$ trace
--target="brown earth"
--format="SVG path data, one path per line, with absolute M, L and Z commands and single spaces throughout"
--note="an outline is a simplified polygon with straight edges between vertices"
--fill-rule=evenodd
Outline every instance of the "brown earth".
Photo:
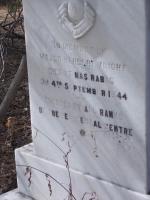
M 0 194 L 15 188 L 17 186 L 16 183 L 15 158 L 14 153 L 15 149 L 24 145 L 31 142 L 31 135 L 30 118 L 29 105 L 28 86 L 27 73 L 26 76 L 22 83 L 21 83 L 16 95 L 4 119 L 0 121 Z M 16 39 L 13 44 L 8 45 L 7 49 L 7 53 L 5 57 L 5 68 L 3 76 L 0 80 L 0 103 L 1 103 L 16 72 L 20 63 L 22 56 L 25 52 L 24 40 Z M 0 9 L 0 19 L 6 14 L 6 10 L 1 8 Z

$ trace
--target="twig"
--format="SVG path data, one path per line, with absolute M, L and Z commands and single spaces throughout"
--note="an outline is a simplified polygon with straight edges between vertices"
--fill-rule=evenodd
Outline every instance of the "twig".
M 18 167 L 23 167 L 35 170 L 45 175 L 46 176 L 47 175 L 56 183 L 60 186 L 69 194 L 70 194 L 70 191 L 60 182 L 52 176 L 49 174 L 48 174 L 45 172 L 41 170 L 31 166 L 25 165 L 15 165 Z M 77 200 L 75 196 L 72 194 L 72 198 L 75 200 Z
M 25 57 L 24 55 L 21 61 L 21 63 L 15 76 L 13 80 L 14 81 L 12 81 L 7 93 L 6 94 L 1 104 L 0 105 L 0 119 L 3 118 L 7 111 L 7 110 L 13 99 L 16 94 L 18 88 L 21 82 L 25 75 L 27 67 L 26 59 L 26 55 Z

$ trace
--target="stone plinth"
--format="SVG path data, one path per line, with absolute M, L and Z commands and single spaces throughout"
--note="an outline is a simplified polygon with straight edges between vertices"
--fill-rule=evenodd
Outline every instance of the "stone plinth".
M 100 180 L 75 170 L 69 169 L 68 173 L 68 168 L 46 160 L 39 157 L 34 154 L 32 144 L 19 149 L 16 152 L 16 162 L 18 178 L 18 183 L 19 191 L 38 200 L 62 200 L 67 199 L 70 193 L 73 200 L 89 200 L 90 198 L 96 200 L 150 200 L 150 196 L 146 195 L 141 195 L 141 194 L 107 182 L 102 180 Z
M 0 196 L 0 200 L 32 200 L 34 199 L 30 197 L 19 192 L 18 193 L 18 189 L 11 191 Z

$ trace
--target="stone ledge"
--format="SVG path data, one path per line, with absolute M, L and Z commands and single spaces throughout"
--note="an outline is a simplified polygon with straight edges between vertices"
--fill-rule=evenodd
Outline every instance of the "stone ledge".
M 49 199 L 54 200 L 62 200 L 68 198 L 69 193 L 70 189 L 69 186 L 70 182 L 69 180 L 68 171 L 65 166 L 62 166 L 34 155 L 34 149 L 31 144 L 28 146 L 22 147 L 16 151 L 16 160 L 18 180 L 18 187 L 20 192 L 32 197 L 38 200 L 45 200 Z M 101 200 L 150 200 L 150 196 L 141 194 L 115 185 L 105 181 L 101 180 L 95 178 L 77 171 L 70 169 L 71 181 L 72 189 L 72 193 L 75 198 L 71 198 L 74 200 L 88 200 L 90 199 Z
M 31 198 L 23 194 L 19 193 L 17 189 L 15 190 L 13 190 L 9 192 L 5 193 L 1 195 L 0 196 L 0 200 L 33 200 L 33 198 Z

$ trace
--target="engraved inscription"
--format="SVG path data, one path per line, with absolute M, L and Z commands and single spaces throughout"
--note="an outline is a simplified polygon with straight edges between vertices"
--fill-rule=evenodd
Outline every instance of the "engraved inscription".
M 128 72 L 128 65 L 114 58 L 112 59 L 104 56 L 108 50 L 104 48 L 100 49 L 94 46 L 87 46 L 83 49 L 75 43 L 56 42 L 55 40 L 51 40 L 48 45 L 54 50 L 53 53 L 46 52 L 40 52 L 39 56 L 41 60 L 47 63 L 47 76 L 40 76 L 39 78 L 41 90 L 48 92 L 44 92 L 43 101 L 43 105 L 38 105 L 40 115 L 45 114 L 60 124 L 64 124 L 65 128 L 65 132 L 76 144 L 79 140 L 79 137 L 86 137 L 93 138 L 94 145 L 95 143 L 96 137 L 106 137 L 115 140 L 119 144 L 130 143 L 130 138 L 134 137 L 134 130 L 129 122 L 125 120 L 124 112 L 115 105 L 120 104 L 126 104 L 130 99 L 128 92 L 117 87 L 116 82 L 116 74 L 121 77 Z M 86 53 L 85 49 L 94 52 L 98 59 L 92 58 Z M 78 124 L 78 128 L 71 133 L 67 127 L 76 125 Z M 53 96 L 49 95 L 49 90 L 50 92 L 56 94 Z M 65 54 L 60 53 L 65 50 Z M 74 134 L 77 135 L 75 138 Z M 57 48 L 57 53 L 55 52 Z

